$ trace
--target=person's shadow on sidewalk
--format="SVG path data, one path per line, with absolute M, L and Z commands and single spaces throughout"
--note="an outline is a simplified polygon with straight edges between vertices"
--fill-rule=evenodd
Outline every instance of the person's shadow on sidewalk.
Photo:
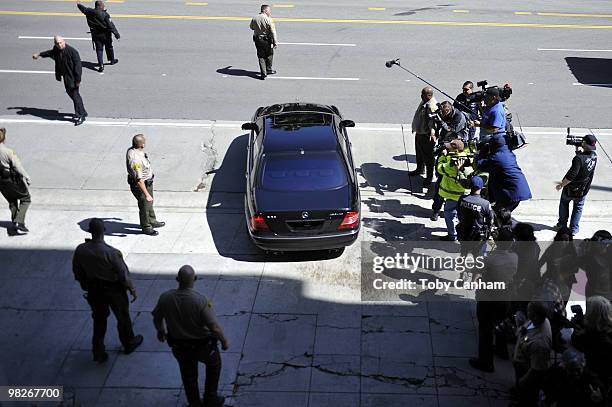
M 7 110 L 16 110 L 16 115 L 26 115 L 35 116 L 43 119 L 50 120 L 63 121 L 72 122 L 74 119 L 74 115 L 71 113 L 61 113 L 57 110 L 35 108 L 33 107 L 8 107 Z
M 249 71 L 242 69 L 236 69 L 231 67 L 233 66 L 226 66 L 228 67 L 216 69 L 216 72 L 224 75 L 235 76 L 248 77 L 256 79 L 259 79 L 259 72 L 253 71 Z
M 104 221 L 105 231 L 105 235 L 108 236 L 126 237 L 129 234 L 140 234 L 142 233 L 140 225 L 131 223 L 119 222 L 123 219 L 119 218 L 98 218 Z M 78 222 L 79 227 L 84 231 L 89 233 L 89 224 L 92 218 L 88 218 Z
M 97 73 L 99 73 L 98 68 L 99 68 L 99 64 L 98 66 L 97 62 L 82 61 L 82 67 L 86 69 L 94 71 Z

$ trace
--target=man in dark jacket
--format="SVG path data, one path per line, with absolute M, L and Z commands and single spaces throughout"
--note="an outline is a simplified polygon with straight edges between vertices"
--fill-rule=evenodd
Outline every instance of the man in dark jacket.
M 33 59 L 44 58 L 52 58 L 55 63 L 55 74 L 57 82 L 63 80 L 65 87 L 67 93 L 73 102 L 75 111 L 75 125 L 77 126 L 83 123 L 88 115 L 84 107 L 79 91 L 82 73 L 82 66 L 80 56 L 77 50 L 71 46 L 67 45 L 63 37 L 56 35 L 54 38 L 54 47 L 50 50 L 33 54 Z
M 100 0 L 95 1 L 95 8 L 89 8 L 79 3 L 79 0 L 77 0 L 77 6 L 82 13 L 86 16 L 87 22 L 91 32 L 92 40 L 96 51 L 99 68 L 99 72 L 103 72 L 104 68 L 103 59 L 103 50 L 106 49 L 106 53 L 108 60 L 111 65 L 115 64 L 119 61 L 114 57 L 114 51 L 112 43 L 112 34 L 119 41 L 120 35 L 105 8 L 104 2 Z
M 477 169 L 482 172 L 489 172 L 489 200 L 495 203 L 493 210 L 498 214 L 503 208 L 511 212 L 518 206 L 520 202 L 531 199 L 532 195 L 529 186 L 525 177 L 517 162 L 516 157 L 508 148 L 504 137 L 500 136 L 492 136 L 490 143 L 490 152 L 487 154 L 479 153 L 477 157 Z
M 596 146 L 597 140 L 593 134 L 583 136 L 581 150 L 577 149 L 576 154 L 572 160 L 572 164 L 563 179 L 556 187 L 557 191 L 562 190 L 559 207 L 559 218 L 555 230 L 565 227 L 570 219 L 570 229 L 573 236 L 579 232 L 579 224 L 584 204 L 592 182 L 597 162 Z M 573 202 L 573 210 L 570 218 L 569 213 L 569 201 Z

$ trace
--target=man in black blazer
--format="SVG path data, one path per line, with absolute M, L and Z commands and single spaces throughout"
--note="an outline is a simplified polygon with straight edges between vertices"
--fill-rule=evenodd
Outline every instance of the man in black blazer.
M 82 99 L 79 93 L 82 73 L 82 65 L 79 53 L 76 49 L 66 44 L 65 39 L 57 34 L 54 38 L 54 47 L 50 50 L 33 54 L 33 59 L 44 58 L 52 58 L 55 62 L 55 76 L 58 81 L 63 80 L 65 87 L 67 93 L 73 102 L 75 111 L 75 125 L 77 126 L 83 123 L 87 115 Z

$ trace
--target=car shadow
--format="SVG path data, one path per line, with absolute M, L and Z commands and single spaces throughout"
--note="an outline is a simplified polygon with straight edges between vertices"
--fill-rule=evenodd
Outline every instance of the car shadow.
M 384 167 L 379 163 L 363 163 L 360 167 L 356 169 L 357 173 L 363 177 L 367 182 L 360 184 L 360 188 L 373 187 L 378 195 L 383 195 L 387 192 L 396 192 L 404 190 L 410 193 L 422 193 L 426 190 L 422 187 L 423 177 L 419 176 L 409 176 L 407 170 L 401 170 L 393 168 Z M 416 195 L 415 196 L 421 199 L 430 199 Z
M 612 88 L 612 59 L 600 58 L 567 57 L 566 57 L 565 60 L 570 70 L 578 82 L 584 85 L 589 86 Z
M 26 115 L 38 117 L 46 120 L 63 121 L 72 122 L 74 119 L 74 114 L 70 113 L 61 113 L 57 110 L 36 108 L 32 107 L 8 107 L 7 110 L 16 110 L 16 115 Z
M 217 69 L 216 72 L 224 75 L 233 76 L 244 77 L 248 77 L 256 79 L 259 79 L 259 74 L 261 74 L 257 71 L 248 71 L 248 70 L 232 68 L 232 66 L 231 65 L 226 67 Z

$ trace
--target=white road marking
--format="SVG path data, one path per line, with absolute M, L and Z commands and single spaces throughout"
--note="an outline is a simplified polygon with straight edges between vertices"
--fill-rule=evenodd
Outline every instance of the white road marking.
M 571 85 L 578 86 L 607 86 L 612 87 L 612 83 L 584 83 L 576 82 L 578 83 L 574 83 Z
M 541 51 L 556 51 L 575 52 L 612 52 L 612 49 L 566 49 L 546 48 L 539 48 L 536 50 Z
M 116 126 L 138 127 L 151 126 L 170 127 L 217 128 L 240 129 L 243 121 L 236 122 L 228 121 L 217 122 L 213 121 L 192 122 L 184 121 L 171 122 L 173 121 L 153 122 L 125 119 L 124 118 L 115 120 L 99 118 L 98 120 L 88 120 L 82 125 L 95 126 Z M 12 118 L 5 117 L 0 117 L 0 123 L 11 123 L 53 125 L 67 125 L 74 126 L 72 121 L 47 120 L 40 118 L 36 119 Z M 551 131 L 541 130 L 531 130 L 537 127 L 523 129 L 526 135 L 564 135 L 567 129 L 563 128 L 555 129 L 550 127 Z M 364 126 L 357 124 L 355 129 L 368 131 L 401 132 L 402 130 L 399 124 L 395 127 L 376 127 Z M 612 136 L 611 129 L 606 129 L 602 131 L 598 131 L 594 129 L 597 136 Z M 386 124 L 386 126 L 393 126 L 393 124 Z
M 37 39 L 44 40 L 53 40 L 52 36 L 47 37 L 45 36 L 18 36 L 18 39 L 34 39 L 39 40 Z M 65 40 L 82 41 L 92 41 L 91 37 L 64 37 Z
M 296 45 L 317 46 L 336 46 L 355 47 L 356 45 L 357 44 L 345 43 L 317 43 L 297 42 L 279 42 L 279 45 Z
M 0 73 L 19 73 L 38 74 L 53 74 L 56 72 L 52 71 L 41 71 L 23 70 L 0 70 Z
M 359 78 L 337 78 L 315 77 L 294 77 L 272 76 L 268 76 L 268 79 L 289 80 L 320 80 L 341 81 L 358 81 L 361 79 Z

